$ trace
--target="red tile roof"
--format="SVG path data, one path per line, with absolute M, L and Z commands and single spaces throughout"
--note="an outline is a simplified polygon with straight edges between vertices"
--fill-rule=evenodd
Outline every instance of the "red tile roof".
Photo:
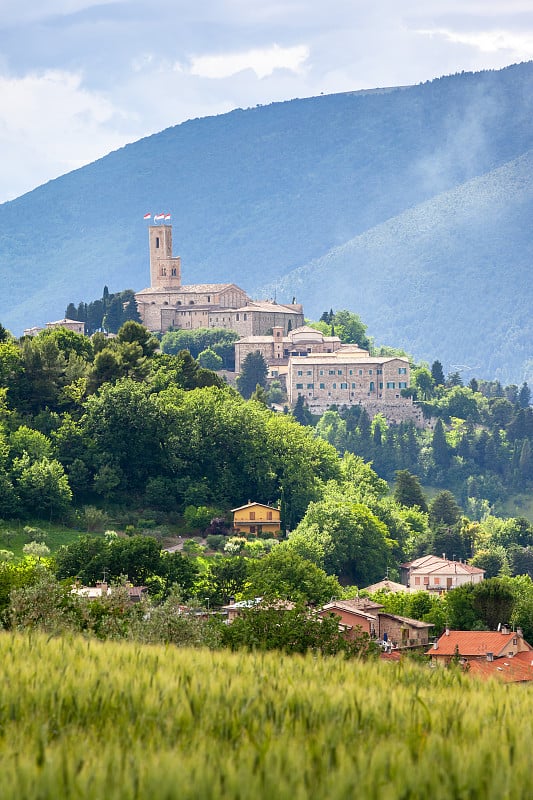
M 448 634 L 443 634 L 439 639 L 437 648 L 431 648 L 426 654 L 436 657 L 447 656 L 453 656 L 457 648 L 460 655 L 466 657 L 483 657 L 490 651 L 496 657 L 507 652 L 512 645 L 512 640 L 517 637 L 517 632 L 506 633 L 487 631 L 456 631 L 450 630 Z M 530 650 L 530 646 L 522 639 L 520 644 Z
M 486 679 L 491 678 L 496 678 L 505 682 L 518 682 L 533 681 L 533 660 L 531 651 L 518 653 L 513 658 L 499 658 L 491 662 L 484 660 L 473 660 L 468 663 L 468 672 L 473 675 Z

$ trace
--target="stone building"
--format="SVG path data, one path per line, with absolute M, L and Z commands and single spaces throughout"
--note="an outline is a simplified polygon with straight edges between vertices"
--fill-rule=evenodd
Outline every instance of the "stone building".
M 262 334 L 275 326 L 280 326 L 286 331 L 303 324 L 303 308 L 298 304 L 283 305 L 272 302 L 251 300 L 245 291 L 233 283 L 181 285 L 181 259 L 172 255 L 172 225 L 149 225 L 150 287 L 136 293 L 135 297 L 142 323 L 150 330 L 165 332 L 170 328 L 187 329 L 220 327 L 235 331 L 242 336 Z
M 282 326 L 272 326 L 272 334 L 246 336 L 235 343 L 235 370 L 239 374 L 244 358 L 250 353 L 259 351 L 264 357 L 271 372 L 287 366 L 291 356 L 307 356 L 311 353 L 333 353 L 341 347 L 340 337 L 334 336 L 326 336 L 320 331 L 308 326 L 303 325 L 292 329 L 285 333 Z
M 80 334 L 85 335 L 85 324 L 83 321 L 71 320 L 66 318 L 64 319 L 52 322 L 47 322 L 45 327 L 48 330 L 59 328 L 63 328 Z M 23 336 L 34 336 L 44 329 L 41 327 L 35 326 L 35 327 L 24 329 Z
M 380 411 L 390 423 L 410 419 L 422 425 L 421 412 L 411 401 L 401 396 L 401 389 L 409 387 L 410 375 L 408 358 L 399 357 L 375 357 L 356 345 L 342 345 L 332 353 L 290 356 L 288 364 L 287 387 L 289 403 L 294 406 L 299 396 L 303 397 L 311 412 L 322 415 L 331 405 L 342 406 L 364 405 L 371 417 Z

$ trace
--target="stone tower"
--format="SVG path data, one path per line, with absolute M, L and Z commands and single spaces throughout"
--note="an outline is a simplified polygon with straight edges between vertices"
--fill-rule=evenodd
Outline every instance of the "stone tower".
M 149 225 L 150 271 L 151 288 L 164 289 L 178 289 L 181 285 L 181 270 L 180 257 L 172 257 L 172 225 Z

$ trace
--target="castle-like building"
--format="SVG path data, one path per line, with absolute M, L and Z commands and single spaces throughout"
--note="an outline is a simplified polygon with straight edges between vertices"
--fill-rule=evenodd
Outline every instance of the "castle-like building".
M 235 331 L 242 337 L 263 334 L 275 327 L 281 327 L 285 333 L 304 324 L 303 309 L 300 304 L 279 304 L 274 301 L 255 301 L 250 299 L 246 292 L 234 283 L 181 285 L 181 258 L 172 256 L 172 226 L 168 224 L 149 225 L 150 287 L 136 293 L 135 297 L 142 323 L 152 332 L 164 332 L 170 329 L 223 328 Z

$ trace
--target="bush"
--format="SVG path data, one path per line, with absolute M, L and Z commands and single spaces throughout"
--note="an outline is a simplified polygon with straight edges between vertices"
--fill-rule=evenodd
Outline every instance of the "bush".
M 225 536 L 218 534 L 208 534 L 206 538 L 207 546 L 212 550 L 219 551 L 223 550 L 224 545 L 225 541 Z
M 189 528 L 203 531 L 207 529 L 211 521 L 216 515 L 216 509 L 206 506 L 200 506 L 188 505 L 185 509 L 184 514 L 184 518 Z

